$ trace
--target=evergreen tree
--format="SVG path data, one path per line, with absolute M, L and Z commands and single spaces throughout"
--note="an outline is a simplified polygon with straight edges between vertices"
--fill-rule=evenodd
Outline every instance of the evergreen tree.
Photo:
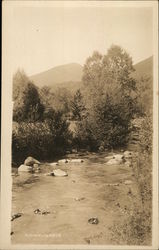
M 86 111 L 84 104 L 82 95 L 80 90 L 78 89 L 75 94 L 73 98 L 73 101 L 71 103 L 71 108 L 73 116 L 73 119 L 80 121 L 84 116 L 85 114 L 85 109 Z

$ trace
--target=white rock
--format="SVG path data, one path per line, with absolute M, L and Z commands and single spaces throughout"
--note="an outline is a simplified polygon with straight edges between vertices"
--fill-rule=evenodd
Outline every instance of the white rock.
M 123 163 L 123 160 L 111 159 L 105 164 L 110 165 L 119 165 Z
M 132 184 L 132 181 L 131 180 L 127 180 L 123 183 L 126 185 L 128 185 Z
M 85 197 L 77 198 L 79 197 L 75 198 L 75 201 L 80 201 L 85 199 Z
M 48 164 L 52 166 L 57 166 L 59 164 L 57 162 L 53 162 L 53 163 Z
M 55 176 L 60 177 L 69 175 L 66 173 L 66 172 L 59 169 L 53 171 L 54 175 Z
M 82 159 L 72 159 L 71 162 L 74 163 L 81 163 L 85 161 Z
M 37 160 L 30 156 L 29 157 L 28 156 L 24 162 L 24 165 L 31 166 L 33 166 L 33 164 L 39 164 L 41 163 Z
M 119 160 L 120 161 L 121 159 L 121 162 L 124 158 L 125 157 L 121 154 L 115 154 L 114 156 L 113 154 L 113 159 Z
M 49 172 L 51 173 L 46 173 L 43 175 L 48 176 L 54 176 L 54 172 Z
M 127 158 L 132 158 L 132 152 L 129 151 L 125 151 L 124 153 L 124 157 Z
M 20 165 L 19 169 L 18 167 L 18 172 L 21 172 L 19 171 L 24 172 L 31 172 L 33 169 L 33 167 L 22 164 L 23 165 Z
M 71 159 L 67 159 L 67 163 L 70 163 L 71 161 Z
M 68 163 L 68 160 L 66 159 L 61 159 L 63 160 L 58 160 L 58 163 Z
M 107 165 L 117 165 L 119 163 L 114 159 L 110 159 L 107 163 Z

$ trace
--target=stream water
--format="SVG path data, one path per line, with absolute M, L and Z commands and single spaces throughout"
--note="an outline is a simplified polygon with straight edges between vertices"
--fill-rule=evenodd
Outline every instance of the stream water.
M 91 154 L 80 156 L 85 161 L 82 163 L 68 163 L 53 167 L 44 162 L 41 166 L 41 172 L 37 173 L 21 173 L 17 176 L 13 176 L 12 205 L 12 214 L 22 213 L 22 216 L 12 221 L 12 243 L 15 244 L 101 244 L 115 244 L 112 240 L 111 229 L 113 225 L 126 218 L 127 214 L 123 212 L 126 207 L 128 211 L 132 206 L 134 197 L 137 197 L 137 189 L 131 167 L 126 167 L 124 164 L 108 166 L 105 158 L 108 154 L 104 153 L 102 154 Z M 69 173 L 67 177 L 61 177 L 47 176 L 44 174 L 59 168 Z M 99 224 L 91 224 L 87 221 L 91 218 L 98 218 Z M 36 214 L 33 212 L 37 209 L 49 212 L 46 214 Z M 133 198 L 128 194 L 130 190 L 133 194 Z M 126 179 L 130 181 L 129 185 L 125 184 Z

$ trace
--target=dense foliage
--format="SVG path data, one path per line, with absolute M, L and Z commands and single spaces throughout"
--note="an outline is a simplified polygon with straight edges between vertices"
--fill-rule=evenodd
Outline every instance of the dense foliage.
M 33 122 L 41 120 L 43 115 L 44 109 L 44 107 L 40 99 L 37 88 L 35 86 L 29 79 L 25 74 L 24 72 L 18 71 L 17 71 L 13 78 L 13 99 L 14 103 L 13 112 L 13 120 L 17 122 L 22 122 L 24 121 L 29 122 Z
M 85 102 L 85 108 L 86 115 L 82 115 L 80 120 L 77 125 L 77 129 L 76 133 L 77 143 L 82 147 L 88 146 L 93 150 L 97 150 L 101 145 L 105 148 L 114 148 L 126 145 L 129 138 L 130 126 L 130 122 L 136 111 L 136 82 L 130 75 L 133 70 L 132 60 L 126 52 L 118 46 L 112 46 L 108 51 L 106 55 L 102 55 L 95 51 L 92 56 L 87 59 L 84 68 L 83 79 L 84 89 L 83 94 Z
M 81 121 L 81 119 L 85 118 L 85 113 L 86 109 L 83 101 L 83 97 L 81 93 L 80 89 L 78 89 L 75 94 L 72 101 L 71 102 L 72 119 L 74 120 Z
M 73 97 L 71 91 L 63 87 L 63 88 L 61 87 L 54 90 L 51 88 L 47 86 L 45 86 L 40 89 L 39 88 L 39 93 L 41 101 L 44 106 L 48 106 L 53 108 L 54 110 L 59 111 L 66 117 L 68 117 L 70 116 L 71 104 Z
M 42 90 L 45 94 L 41 97 L 37 88 L 29 79 L 24 72 L 18 71 L 15 75 L 13 81 L 13 99 L 14 103 L 13 112 L 13 119 L 12 148 L 12 156 L 13 162 L 19 164 L 23 162 L 26 157 L 30 155 L 38 159 L 54 159 L 57 155 L 61 155 L 65 153 L 66 149 L 70 147 L 71 133 L 68 128 L 69 124 L 63 116 L 63 113 L 60 111 L 55 111 L 50 105 L 49 100 L 50 96 L 48 94 L 49 90 L 47 88 Z
M 69 145 L 71 145 L 69 128 L 73 127 L 74 138 L 72 143 L 73 147 L 79 148 L 86 148 L 95 151 L 101 149 L 118 148 L 116 147 L 126 146 L 130 138 L 131 126 L 130 126 L 132 119 L 136 116 L 143 116 L 147 113 L 146 99 L 149 103 L 151 107 L 152 91 L 150 91 L 150 79 L 141 79 L 136 81 L 131 77 L 134 70 L 132 60 L 128 53 L 118 46 L 113 46 L 108 50 L 107 54 L 103 55 L 96 51 L 93 55 L 86 60 L 83 71 L 83 87 L 75 92 L 74 95 L 68 90 L 64 88 L 59 88 L 54 91 L 49 87 L 46 86 L 40 89 L 33 84 L 23 71 L 17 71 L 13 78 L 13 99 L 14 103 L 13 114 L 13 120 L 18 123 L 20 127 L 26 128 L 25 123 L 29 126 L 30 123 L 34 124 L 36 130 L 39 123 L 42 123 L 41 129 L 46 122 L 51 134 L 50 135 L 57 144 L 64 148 L 67 143 L 61 143 L 69 140 Z M 14 146 L 15 136 L 13 130 L 13 149 L 17 148 Z M 74 125 L 69 127 L 68 121 Z M 49 109 L 50 119 L 47 118 Z M 49 146 L 42 151 L 47 151 Z M 31 132 L 32 136 L 37 133 Z M 145 144 L 150 145 L 146 140 Z M 44 142 L 42 147 L 46 147 Z M 149 136 L 144 139 L 148 140 Z M 58 126 L 62 126 L 59 130 Z M 63 134 L 62 129 L 65 131 Z M 45 153 L 42 154 L 46 157 Z M 149 98 L 149 93 L 151 93 Z M 48 136 L 46 132 L 46 137 Z

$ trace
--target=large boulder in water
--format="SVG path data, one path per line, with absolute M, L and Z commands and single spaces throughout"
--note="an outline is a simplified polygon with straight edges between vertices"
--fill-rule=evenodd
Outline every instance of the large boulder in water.
M 83 163 L 85 161 L 82 159 L 71 159 L 71 161 L 69 162 L 74 163 Z
M 66 159 L 61 159 L 63 160 L 58 160 L 59 165 L 61 163 L 68 163 L 68 160 Z
M 23 165 L 20 165 L 19 169 L 18 167 L 18 172 L 32 172 L 33 171 L 33 167 L 22 164 Z
M 111 159 L 105 164 L 110 165 L 118 165 L 122 164 L 122 160 Z
M 59 169 L 57 169 L 53 171 L 54 176 L 61 177 L 69 175 L 66 173 L 66 172 Z
M 124 161 L 124 156 L 119 154 L 117 154 L 113 155 L 113 158 L 108 161 L 107 164 L 108 165 L 119 165 L 123 163 L 124 163 L 125 159 Z
M 31 166 L 33 166 L 35 164 L 40 164 L 40 162 L 34 158 L 30 156 L 29 157 L 28 156 L 24 162 L 24 165 Z
M 120 154 L 114 154 L 113 157 L 113 159 L 116 159 L 118 161 L 124 161 L 124 155 Z
M 132 158 L 132 152 L 128 151 L 125 151 L 124 153 L 124 157 L 128 159 Z

